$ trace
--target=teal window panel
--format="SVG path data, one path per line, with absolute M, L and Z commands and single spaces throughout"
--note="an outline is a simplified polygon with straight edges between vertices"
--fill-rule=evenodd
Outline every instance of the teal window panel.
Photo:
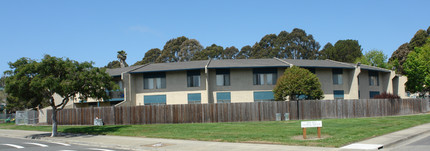
M 229 92 L 218 92 L 216 93 L 217 99 L 217 101 L 222 100 L 231 100 L 231 93 Z
M 201 102 L 201 93 L 189 93 L 188 96 L 188 100 L 189 104 L 191 102 Z
M 344 90 L 335 90 L 333 91 L 334 97 L 334 99 L 344 99 Z
M 375 95 L 379 95 L 381 93 L 378 91 L 370 91 L 369 94 L 370 92 L 369 96 L 370 94 L 370 98 L 374 98 Z
M 166 104 L 166 95 L 146 95 L 148 96 L 144 96 L 144 103 L 145 105 L 158 104 Z
M 263 91 L 261 92 L 254 92 L 254 101 L 259 100 L 274 100 L 274 93 L 271 91 Z

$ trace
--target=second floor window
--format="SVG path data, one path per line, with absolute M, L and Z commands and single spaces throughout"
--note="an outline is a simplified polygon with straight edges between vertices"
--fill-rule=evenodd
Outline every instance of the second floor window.
M 166 76 L 164 72 L 159 72 L 155 73 L 145 73 L 144 76 L 144 89 L 162 89 L 166 88 Z
M 261 69 L 254 69 L 253 72 L 253 84 L 256 85 L 275 85 L 277 80 L 277 69 L 275 68 L 263 68 Z
M 217 69 L 216 72 L 216 85 L 219 86 L 229 86 L 230 84 L 230 70 L 228 69 Z
M 200 70 L 191 70 L 187 71 L 187 86 L 190 87 L 200 87 Z
M 378 72 L 374 71 L 369 71 L 369 85 L 372 86 L 379 86 L 379 79 Z
M 343 78 L 342 73 L 343 75 L 343 70 L 341 69 L 332 69 L 333 80 L 333 84 L 336 85 L 342 85 L 343 83 Z

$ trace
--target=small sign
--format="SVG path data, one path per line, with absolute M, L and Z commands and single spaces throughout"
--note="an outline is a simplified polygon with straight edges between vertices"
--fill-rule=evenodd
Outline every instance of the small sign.
M 302 121 L 301 124 L 301 128 L 305 128 L 316 127 L 322 127 L 322 121 Z

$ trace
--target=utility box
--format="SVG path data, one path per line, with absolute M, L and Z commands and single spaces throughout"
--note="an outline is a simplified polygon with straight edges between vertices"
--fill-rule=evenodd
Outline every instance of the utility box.
M 285 121 L 291 120 L 289 118 L 289 113 L 284 113 L 284 115 Z
M 281 113 L 276 113 L 276 121 L 281 121 Z
M 102 119 L 100 119 L 96 118 L 95 120 L 94 118 L 94 125 L 99 126 L 103 126 L 103 122 Z

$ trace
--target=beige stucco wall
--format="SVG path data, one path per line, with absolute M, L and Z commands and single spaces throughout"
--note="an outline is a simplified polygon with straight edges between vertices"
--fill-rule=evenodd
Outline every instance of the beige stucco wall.
M 133 83 L 132 89 L 135 91 L 131 94 L 134 100 L 136 100 L 134 105 L 143 105 L 144 101 L 143 99 L 145 95 L 166 95 L 166 104 L 187 104 L 188 100 L 188 93 L 201 93 L 201 99 L 202 103 L 208 103 L 207 99 L 206 86 L 206 75 L 203 70 L 200 70 L 200 87 L 187 87 L 187 71 L 172 71 L 166 72 L 166 88 L 162 89 L 144 89 L 144 73 L 137 74 L 133 75 Z
M 235 102 L 254 102 L 253 91 L 272 91 L 275 85 L 253 85 L 253 68 L 240 68 L 234 69 L 234 68 L 230 70 L 230 86 L 216 86 L 216 69 L 209 69 L 209 83 L 210 101 L 216 102 L 216 92 L 231 92 L 231 99 L 232 103 Z M 277 74 L 278 78 L 282 75 L 286 68 L 278 68 Z
M 324 100 L 330 100 L 334 99 L 334 96 L 333 91 L 336 90 L 343 90 L 344 92 L 344 99 L 351 98 L 349 95 L 350 89 L 350 87 L 353 82 L 352 76 L 353 77 L 355 73 L 355 69 L 343 69 L 342 80 L 342 84 L 333 84 L 333 78 L 332 69 L 330 68 L 316 68 L 315 73 L 319 79 L 321 84 L 322 89 L 324 93 Z
M 398 91 L 398 96 L 400 96 L 402 98 L 410 98 L 407 96 L 406 89 L 406 85 L 405 85 L 407 81 L 407 77 L 405 76 L 403 76 L 399 75 L 398 78 L 399 78 Z

